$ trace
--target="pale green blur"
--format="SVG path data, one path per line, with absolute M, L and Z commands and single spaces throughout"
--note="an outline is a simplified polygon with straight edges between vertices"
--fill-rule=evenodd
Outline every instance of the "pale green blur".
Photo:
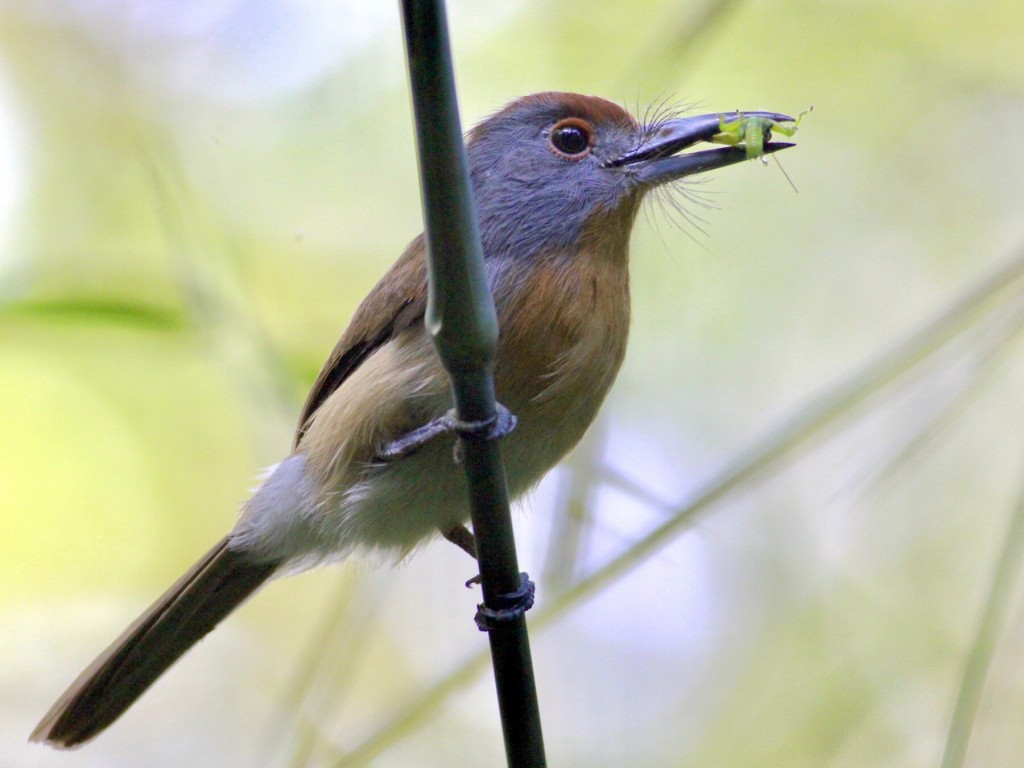
M 1019 2 L 668 3 L 667 2 L 454 3 L 449 9 L 465 128 L 514 97 L 540 90 L 580 90 L 640 108 L 674 105 L 704 112 L 763 109 L 793 114 L 816 107 L 780 159 L 799 194 L 770 160 L 727 169 L 691 185 L 680 210 L 652 199 L 632 239 L 634 320 L 629 356 L 595 435 L 518 515 L 521 564 L 540 584 L 532 641 L 551 766 L 940 766 L 965 665 L 982 692 L 976 715 L 958 717 L 953 736 L 971 733 L 964 766 L 1018 766 L 1024 750 L 1024 639 L 1014 550 L 992 586 L 1024 476 L 1023 289 L 1015 279 L 935 338 L 950 344 L 900 360 L 918 364 L 833 423 L 810 404 L 863 366 L 945 311 L 996 265 L 1024 258 L 1024 166 L 1014 132 L 1024 119 L 1024 13 Z M 72 757 L 24 743 L 34 723 L 84 665 L 228 527 L 261 469 L 286 456 L 302 397 L 358 302 L 420 228 L 418 189 L 397 5 L 373 2 L 8 0 L 0 8 L 0 540 L 0 766 L 414 765 L 497 766 L 503 758 L 489 671 L 462 666 L 486 644 L 471 622 L 477 593 L 462 588 L 474 565 L 451 545 L 436 542 L 394 571 L 355 564 L 272 584 L 167 675 L 110 731 Z M 705 509 L 698 523 L 636 560 L 581 603 L 563 605 L 574 585 L 667 519 L 758 440 L 780 458 Z M 421 703 L 411 724 L 387 730 L 415 698 L 452 673 L 468 681 Z M 777 429 L 790 417 L 824 429 L 786 454 Z M 989 654 L 975 638 L 987 605 L 997 621 Z

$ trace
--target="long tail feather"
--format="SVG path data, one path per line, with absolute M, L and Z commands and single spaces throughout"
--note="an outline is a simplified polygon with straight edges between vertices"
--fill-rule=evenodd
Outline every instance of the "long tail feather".
M 216 545 L 170 588 L 85 670 L 55 703 L 30 736 L 31 741 L 45 742 L 60 748 L 72 748 L 90 740 L 117 719 L 170 666 L 264 583 L 278 567 L 277 563 L 254 563 L 244 554 L 228 549 L 226 537 Z

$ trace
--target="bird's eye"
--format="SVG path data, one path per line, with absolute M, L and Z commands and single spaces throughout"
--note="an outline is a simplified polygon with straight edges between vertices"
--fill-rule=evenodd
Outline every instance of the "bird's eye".
M 551 129 L 549 135 L 549 144 L 555 154 L 573 160 L 578 160 L 588 155 L 593 144 L 594 132 L 590 124 L 583 120 L 576 118 L 567 118 L 555 124 Z

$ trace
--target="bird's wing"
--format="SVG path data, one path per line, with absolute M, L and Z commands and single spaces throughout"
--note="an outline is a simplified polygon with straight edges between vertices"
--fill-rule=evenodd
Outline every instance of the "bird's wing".
M 326 400 L 373 352 L 393 338 L 402 330 L 423 320 L 427 299 L 427 275 L 424 240 L 421 234 L 408 247 L 399 259 L 362 302 L 327 360 L 308 395 L 302 410 L 294 442 L 296 448 L 306 431 L 313 415 Z

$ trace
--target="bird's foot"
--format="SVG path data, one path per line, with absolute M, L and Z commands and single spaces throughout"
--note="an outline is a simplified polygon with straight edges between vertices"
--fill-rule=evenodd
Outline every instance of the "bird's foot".
M 526 573 L 520 573 L 520 586 L 515 592 L 498 595 L 496 601 L 496 607 L 489 607 L 484 604 L 478 604 L 475 621 L 480 631 L 490 631 L 502 625 L 519 619 L 533 606 L 535 595 L 535 584 L 531 581 Z
M 496 412 L 491 418 L 480 421 L 460 421 L 453 410 L 444 415 L 385 444 L 378 451 L 376 457 L 378 461 L 391 462 L 411 455 L 439 436 L 453 433 L 464 439 L 475 440 L 491 440 L 500 438 L 510 433 L 516 427 L 517 417 L 500 403 L 496 403 Z M 455 456 L 456 463 L 461 462 L 461 453 L 457 446 Z

